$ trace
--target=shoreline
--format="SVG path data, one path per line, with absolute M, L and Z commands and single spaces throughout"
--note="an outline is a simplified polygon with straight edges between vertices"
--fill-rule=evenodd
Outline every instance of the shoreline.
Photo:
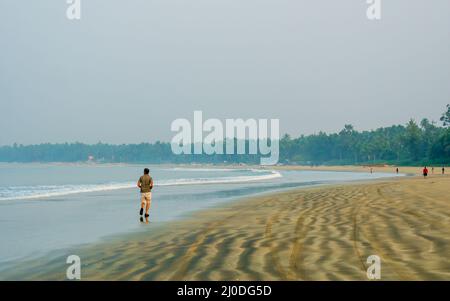
M 386 179 L 395 178 L 394 177 L 386 177 L 371 179 L 361 179 L 333 181 L 314 182 L 316 181 L 302 183 L 295 186 L 290 186 L 275 188 L 270 190 L 252 193 L 248 195 L 236 196 L 226 201 L 222 201 L 206 208 L 190 211 L 182 214 L 175 219 L 161 222 L 159 221 L 153 224 L 151 229 L 145 229 L 145 225 L 132 231 L 127 231 L 105 235 L 99 238 L 95 241 L 74 245 L 69 249 L 73 250 L 84 249 L 94 245 L 100 245 L 117 242 L 127 237 L 131 237 L 143 233 L 148 233 L 148 231 L 157 232 L 173 223 L 181 222 L 195 218 L 195 215 L 204 211 L 222 209 L 234 205 L 238 203 L 270 196 L 274 196 L 292 191 L 341 185 L 356 183 L 366 183 Z M 23 265 L 22 262 L 31 265 L 36 261 L 49 257 L 59 257 L 61 254 L 71 252 L 66 246 L 61 248 L 47 251 L 42 251 L 37 255 L 29 255 L 9 261 L 2 262 L 2 266 L 0 271 L 10 271 L 19 266 Z M 99 192 L 87 192 L 83 193 L 78 193 L 64 195 L 65 197 L 76 198 L 80 195 L 93 195 Z M 256 168 L 256 166 L 246 167 L 250 169 Z M 122 191 L 131 189 L 127 188 L 118 190 Z M 32 199 L 20 199 L 25 201 L 29 201 Z M 197 168 L 204 169 L 205 165 Z M 353 172 L 351 171 L 341 171 L 344 172 Z M 330 171 L 335 172 L 332 170 L 323 170 Z M 184 166 L 180 168 L 186 168 Z M 210 166 L 205 166 L 209 168 Z
M 120 235 L 109 241 L 91 245 L 79 250 L 82 261 L 83 279 L 88 280 L 366 280 L 364 258 L 375 253 L 382 258 L 383 280 L 431 280 L 450 279 L 450 260 L 446 258 L 450 251 L 450 207 L 446 199 L 450 177 L 434 175 L 425 180 L 420 177 L 388 178 L 308 187 L 248 197 L 238 201 L 193 213 L 179 221 L 172 221 L 150 233 L 145 231 Z M 64 258 L 54 259 L 42 266 L 44 261 L 31 263 L 32 279 L 64 280 L 65 265 Z M 21 274 L 20 268 L 15 270 L 17 277 Z
M 87 243 L 93 245 L 108 240 L 112 237 L 130 233 L 145 228 L 151 230 L 161 223 L 188 218 L 196 211 L 208 209 L 234 202 L 238 202 L 255 195 L 260 196 L 269 193 L 291 190 L 297 187 L 307 187 L 346 181 L 391 176 L 387 174 L 372 175 L 368 174 L 321 172 L 289 172 L 279 171 L 286 175 L 285 179 L 236 184 L 231 185 L 221 184 L 181 187 L 160 188 L 155 193 L 156 200 L 150 218 L 153 223 L 149 226 L 139 222 L 138 207 L 138 195 L 130 189 L 125 189 L 64 194 L 47 198 L 43 196 L 38 200 L 30 199 L 26 200 L 2 202 L 3 207 L 1 220 L 7 221 L 12 214 L 11 222 L 5 224 L 2 231 L 5 243 L 5 247 L 1 249 L 0 271 L 14 263 L 20 264 L 35 258 L 43 258 L 52 251 L 60 250 L 64 252 L 74 250 Z M 111 169 L 116 173 L 130 173 L 129 168 Z M 253 171 L 248 175 L 266 174 L 271 171 L 259 170 Z M 47 216 L 51 218 L 37 225 L 34 217 L 46 219 Z M 187 176 L 199 177 L 189 167 Z M 15 216 L 16 211 L 22 211 L 24 219 Z M 217 175 L 209 168 L 205 168 L 213 176 Z M 241 174 L 223 173 L 228 177 Z M 54 253 L 47 258 L 56 257 Z M 220 167 L 214 170 L 224 171 Z M 107 168 L 106 173 L 111 172 Z

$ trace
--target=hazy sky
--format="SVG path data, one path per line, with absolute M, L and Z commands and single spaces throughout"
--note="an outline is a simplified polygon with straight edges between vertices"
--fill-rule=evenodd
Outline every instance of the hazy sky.
M 0 0 L 0 144 L 78 141 L 92 143 L 100 141 L 112 143 L 152 142 L 159 139 L 169 141 L 174 134 L 170 130 L 171 121 L 181 117 L 192 119 L 194 110 L 203 110 L 204 118 L 279 118 L 281 131 L 295 136 L 321 131 L 338 131 L 348 122 L 361 130 L 407 122 L 410 117 L 418 119 L 425 117 L 437 120 L 450 100 L 450 0 L 383 0 L 382 20 L 375 23 L 366 19 L 366 0 L 82 0 L 82 17 L 80 21 L 69 21 L 66 17 L 66 0 Z

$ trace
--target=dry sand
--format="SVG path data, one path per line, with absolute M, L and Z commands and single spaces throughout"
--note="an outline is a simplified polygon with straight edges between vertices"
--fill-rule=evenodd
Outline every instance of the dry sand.
M 369 173 L 371 169 L 375 173 L 379 172 L 388 173 L 396 173 L 396 168 L 399 168 L 399 173 L 406 174 L 417 175 L 421 175 L 423 167 L 410 167 L 412 166 L 405 167 L 401 166 L 377 165 L 368 165 L 354 166 L 350 165 L 346 166 L 304 166 L 294 165 L 290 166 L 288 165 L 286 166 L 276 166 L 275 169 L 282 170 L 298 170 L 321 171 L 341 171 L 362 172 Z M 441 167 L 434 167 L 434 174 L 436 175 L 441 174 Z M 432 167 L 428 167 L 430 175 L 432 173 Z
M 123 236 L 121 240 L 88 247 L 80 251 L 82 262 L 82 276 L 84 280 L 367 280 L 366 271 L 368 267 L 366 260 L 369 255 L 378 255 L 381 259 L 381 280 L 450 280 L 450 176 L 433 175 L 427 179 L 420 177 L 401 178 L 304 189 L 265 196 L 234 203 L 228 206 L 200 212 L 183 221 L 173 223 L 151 233 Z M 64 279 L 66 266 L 63 260 L 56 259 L 45 264 L 36 262 L 34 271 L 29 279 Z

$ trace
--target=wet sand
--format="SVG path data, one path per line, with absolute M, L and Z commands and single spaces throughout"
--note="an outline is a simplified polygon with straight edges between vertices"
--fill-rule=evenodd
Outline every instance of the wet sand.
M 303 189 L 253 198 L 198 213 L 185 220 L 171 223 L 157 230 L 131 235 L 125 235 L 112 241 L 82 248 L 77 254 L 82 258 L 82 280 L 367 280 L 366 271 L 368 267 L 366 260 L 369 255 L 378 255 L 381 259 L 381 280 L 450 280 L 450 176 L 433 175 L 427 179 L 420 177 L 399 178 Z M 51 261 L 36 261 L 23 270 L 15 269 L 16 278 L 64 280 L 67 266 L 63 258 L 54 257 Z

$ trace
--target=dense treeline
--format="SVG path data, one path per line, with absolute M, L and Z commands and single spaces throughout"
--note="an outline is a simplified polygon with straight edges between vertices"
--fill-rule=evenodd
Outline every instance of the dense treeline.
M 450 105 L 440 119 L 443 123 L 442 127 L 425 119 L 418 124 L 412 119 L 405 125 L 399 125 L 368 131 L 357 132 L 352 125 L 346 125 L 339 133 L 327 134 L 322 132 L 313 135 L 303 136 L 293 139 L 289 135 L 285 135 L 280 141 L 280 163 L 297 164 L 380 164 L 385 163 L 403 165 L 432 165 L 450 164 Z M 17 145 L 0 147 L 0 161 L 5 162 L 74 162 L 87 161 L 90 157 L 99 162 L 159 163 L 236 163 L 259 164 L 259 155 L 173 155 L 169 143 L 157 142 L 153 144 L 112 145 L 100 143 L 93 145 L 88 145 L 80 143 L 64 144 Z
M 335 134 L 320 133 L 315 135 L 303 136 L 293 140 L 287 135 L 280 141 L 282 158 L 290 162 L 314 164 L 362 164 L 366 163 L 377 164 L 388 163 L 401 165 L 428 164 L 445 164 L 450 163 L 450 129 L 436 126 L 424 118 L 419 125 L 412 120 L 405 126 L 399 125 L 368 131 L 358 132 L 350 125 L 346 125 L 343 130 Z
M 153 163 L 157 164 L 168 163 L 222 163 L 226 162 L 231 163 L 259 163 L 259 155 L 176 155 L 172 152 L 170 143 L 163 143 L 159 141 L 153 144 L 146 143 L 138 144 L 114 145 L 101 143 L 90 145 L 79 143 L 50 144 L 28 145 L 17 145 L 0 147 L 0 162 L 82 162 L 88 161 L 91 157 L 95 162 L 116 163 Z

